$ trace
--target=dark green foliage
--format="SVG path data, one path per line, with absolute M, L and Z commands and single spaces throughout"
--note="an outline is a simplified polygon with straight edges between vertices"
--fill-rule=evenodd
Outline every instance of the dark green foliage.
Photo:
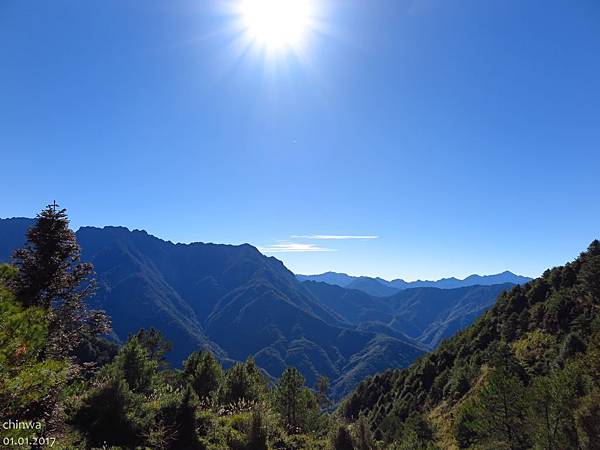
M 181 401 L 178 406 L 174 417 L 171 423 L 175 425 L 176 429 L 176 433 L 170 447 L 173 449 L 196 449 L 200 447 L 196 430 L 197 426 L 196 413 L 198 406 L 198 398 L 191 387 L 187 386 L 183 393 Z
M 191 385 L 199 398 L 203 399 L 217 396 L 223 380 L 223 372 L 222 367 L 210 351 L 204 351 L 192 353 L 184 363 L 183 373 L 186 375 Z
M 166 354 L 172 350 L 172 344 L 163 337 L 162 334 L 153 327 L 147 330 L 141 328 L 135 336 L 142 347 L 146 349 L 148 357 L 158 362 L 161 367 L 166 367 L 167 363 L 165 361 Z
M 321 408 L 324 409 L 331 405 L 331 401 L 328 395 L 329 389 L 329 379 L 325 376 L 320 376 L 317 380 L 315 386 L 317 394 L 317 399 Z
M 587 252 L 580 258 L 581 267 L 580 272 L 577 278 L 581 288 L 591 296 L 597 300 L 600 298 L 600 277 L 598 277 L 598 273 L 600 273 L 600 241 L 596 240 L 590 244 Z
M 417 413 L 412 413 L 403 423 L 397 423 L 395 427 L 391 430 L 393 437 L 393 441 L 395 444 L 395 448 L 403 450 L 424 450 L 433 448 L 432 442 L 434 434 L 430 425 L 423 416 Z
M 145 394 L 151 391 L 153 381 L 156 375 L 158 365 L 157 362 L 149 358 L 147 350 L 142 346 L 137 338 L 132 336 L 123 346 L 111 365 L 109 369 L 115 372 L 117 376 L 122 376 L 131 391 L 136 393 Z
M 249 358 L 244 364 L 240 363 L 236 364 L 226 372 L 222 398 L 224 402 L 234 402 L 243 399 L 247 401 L 257 401 L 263 396 L 266 391 L 266 381 L 252 358 Z
M 477 419 L 470 422 L 477 437 L 475 441 L 485 446 L 513 450 L 528 448 L 526 420 L 527 409 L 526 394 L 525 388 L 518 376 L 505 366 L 501 366 L 494 369 L 476 398 L 472 410 Z
M 37 217 L 36 223 L 27 233 L 27 241 L 24 248 L 17 250 L 14 255 L 14 263 L 19 270 L 11 285 L 17 299 L 26 307 L 36 306 L 48 311 L 48 337 L 46 350 L 51 357 L 61 358 L 71 356 L 87 334 L 93 336 L 108 331 L 108 320 L 101 311 L 88 311 L 85 302 L 94 292 L 95 284 L 91 276 L 93 269 L 92 264 L 80 262 L 80 249 L 74 234 L 69 228 L 69 222 L 65 209 L 57 210 L 52 206 L 48 206 Z
M 575 415 L 578 438 L 583 448 L 596 450 L 600 448 L 600 442 L 597 440 L 600 435 L 600 389 L 596 388 L 582 398 Z
M 46 348 L 48 325 L 47 312 L 39 307 L 25 307 L 15 299 L 13 293 L 6 287 L 6 283 L 14 279 L 16 272 L 14 267 L 0 265 L 0 422 L 15 418 L 22 420 L 44 421 L 51 416 L 51 421 L 46 422 L 46 428 L 50 429 L 54 426 L 59 426 L 62 419 L 56 412 L 59 393 L 65 386 L 71 366 L 68 361 L 42 358 Z M 0 429 L 0 437 L 32 437 L 30 432 L 12 432 L 8 430 Z
M 252 419 L 247 448 L 249 450 L 267 450 L 268 435 L 262 412 L 258 409 L 253 411 L 252 415 Z
M 276 387 L 276 392 L 277 404 L 280 410 L 286 428 L 294 432 L 299 431 L 302 422 L 301 418 L 303 405 L 303 400 L 304 378 L 296 368 L 288 367 L 284 372 L 279 381 Z
M 353 440 L 350 432 L 345 425 L 339 424 L 337 429 L 334 433 L 332 440 L 333 450 L 355 450 Z
M 91 389 L 83 398 L 77 410 L 70 421 L 85 435 L 88 446 L 102 446 L 105 441 L 110 445 L 117 445 L 129 447 L 133 447 L 142 443 L 142 436 L 145 426 L 142 408 L 141 400 L 131 393 L 124 379 L 110 378 L 97 387 Z
M 373 450 L 375 446 L 375 442 L 370 429 L 370 425 L 368 421 L 365 416 L 361 416 L 355 424 L 355 434 L 356 448 L 359 450 Z
M 111 362 L 118 352 L 119 347 L 117 343 L 106 338 L 85 333 L 82 337 L 83 338 L 74 352 L 76 360 L 84 364 L 97 366 L 99 367 L 103 366 Z
M 574 415 L 581 386 L 580 374 L 572 362 L 566 368 L 548 375 L 536 378 L 531 385 L 529 403 L 530 407 L 529 420 L 531 426 L 530 434 L 536 447 L 553 450 L 567 448 L 572 443 L 577 441 Z
M 34 226 L 28 231 L 25 246 L 14 253 L 15 269 L 4 268 L 1 272 L 0 306 L 0 377 L 4 380 L 0 386 L 0 408 L 3 416 L 44 422 L 44 430 L 39 433 L 48 435 L 61 429 L 64 424 L 59 402 L 59 397 L 69 375 L 83 372 L 93 364 L 85 365 L 77 357 L 82 344 L 96 339 L 98 334 L 108 332 L 108 320 L 103 312 L 87 310 L 86 300 L 94 293 L 94 282 L 91 278 L 92 265 L 80 262 L 80 250 L 74 234 L 69 228 L 69 222 L 65 211 L 49 206 L 38 215 Z
M 460 449 L 463 449 L 469 448 L 478 442 L 479 411 L 474 402 L 466 402 L 459 410 L 453 424 L 453 428 L 452 432 Z

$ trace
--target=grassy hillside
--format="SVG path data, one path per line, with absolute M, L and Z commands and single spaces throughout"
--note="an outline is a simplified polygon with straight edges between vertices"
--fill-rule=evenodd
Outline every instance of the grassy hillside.
M 366 415 L 376 436 L 399 445 L 412 442 L 408 448 L 483 448 L 487 449 L 554 448 L 598 448 L 597 439 L 600 434 L 600 304 L 600 242 L 596 241 L 572 263 L 546 271 L 543 276 L 500 295 L 495 305 L 467 329 L 441 344 L 437 350 L 428 354 L 405 370 L 390 370 L 365 380 L 345 402 L 341 408 L 342 415 L 351 420 Z

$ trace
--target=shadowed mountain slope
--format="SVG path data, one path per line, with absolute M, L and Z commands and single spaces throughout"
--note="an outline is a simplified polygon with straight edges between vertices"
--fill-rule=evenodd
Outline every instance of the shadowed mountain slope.
M 492 305 L 499 294 L 513 286 L 512 284 L 503 284 L 488 286 L 472 286 L 455 289 L 423 288 L 413 288 L 401 291 L 392 296 L 383 298 L 371 296 L 361 291 L 343 288 L 325 283 L 306 281 L 305 285 L 320 302 L 352 324 L 358 325 L 362 328 L 393 336 L 395 331 L 408 339 L 419 341 L 426 348 L 434 348 L 443 340 L 470 324 L 481 314 Z
M 271 376 L 278 377 L 287 366 L 294 365 L 302 371 L 311 386 L 320 374 L 330 378 L 334 392 L 340 396 L 349 391 L 359 379 L 387 367 L 408 363 L 423 353 L 423 346 L 407 339 L 401 340 L 368 330 L 361 330 L 325 303 L 321 302 L 277 259 L 265 256 L 248 244 L 237 246 L 196 243 L 190 244 L 175 244 L 152 236 L 145 232 L 121 227 L 83 227 L 75 233 L 82 249 L 82 259 L 94 264 L 99 288 L 92 306 L 104 309 L 112 318 L 114 338 L 121 340 L 142 327 L 156 327 L 174 346 L 169 358 L 176 366 L 191 352 L 203 347 L 209 348 L 225 361 L 242 360 L 251 354 Z M 9 262 L 12 251 L 23 244 L 26 229 L 34 223 L 31 219 L 0 219 L 1 261 Z M 351 370 L 356 376 L 345 377 Z

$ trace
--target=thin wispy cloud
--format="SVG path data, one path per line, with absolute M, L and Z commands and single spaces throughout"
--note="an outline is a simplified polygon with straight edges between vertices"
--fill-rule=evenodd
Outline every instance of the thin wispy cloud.
M 296 243 L 282 243 L 280 244 L 275 244 L 265 247 L 260 247 L 258 248 L 261 253 L 277 253 L 300 252 L 325 252 L 338 251 L 335 249 L 327 248 L 318 246 L 314 244 Z
M 290 238 L 297 239 L 325 240 L 368 240 L 377 239 L 380 237 L 376 235 L 294 235 Z

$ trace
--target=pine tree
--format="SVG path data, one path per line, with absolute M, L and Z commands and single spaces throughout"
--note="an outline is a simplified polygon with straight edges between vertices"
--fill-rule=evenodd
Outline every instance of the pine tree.
M 176 438 L 171 447 L 173 449 L 188 449 L 190 450 L 202 448 L 199 443 L 196 428 L 197 428 L 196 411 L 198 404 L 198 398 L 191 387 L 187 386 L 183 393 L 182 399 L 177 411 L 176 416 L 174 421 L 177 427 L 177 431 Z
M 478 440 L 500 448 L 506 448 L 510 450 L 519 450 L 527 447 L 526 442 L 527 438 L 526 427 L 526 402 L 525 389 L 520 379 L 505 366 L 499 366 L 492 370 L 491 375 L 479 393 L 477 401 L 478 420 L 474 423 L 478 436 Z
M 331 401 L 328 396 L 329 386 L 329 381 L 328 377 L 324 376 L 320 376 L 316 381 L 315 386 L 317 394 L 317 398 L 321 409 L 324 409 L 331 405 Z
M 267 429 L 264 422 L 262 410 L 257 409 L 253 411 L 251 425 L 249 433 L 247 450 L 267 450 L 268 446 L 267 445 L 268 436 Z
M 340 424 L 334 432 L 332 440 L 332 445 L 334 450 L 353 450 L 355 449 L 351 434 L 345 425 Z
M 168 364 L 165 360 L 165 355 L 172 350 L 172 343 L 166 340 L 159 331 L 152 327 L 147 330 L 141 328 L 135 336 L 140 344 L 147 350 L 148 356 L 151 359 L 157 361 L 162 368 L 166 368 Z
M 141 444 L 142 431 L 145 425 L 141 412 L 141 404 L 139 399 L 128 389 L 127 384 L 122 378 L 110 378 L 86 393 L 77 409 L 73 414 L 70 422 L 86 436 L 88 447 L 101 447 L 106 444 L 135 448 Z
M 592 297 L 596 299 L 600 299 L 600 241 L 594 240 L 589 246 L 587 251 L 581 255 L 582 266 L 579 275 L 579 282 L 582 288 L 591 294 Z
M 143 347 L 135 336 L 130 336 L 115 358 L 110 368 L 116 371 L 118 375 L 123 377 L 131 391 L 137 393 L 149 393 L 158 370 L 158 364 L 156 360 L 149 359 L 147 350 Z
M 276 390 L 277 404 L 284 419 L 287 429 L 292 432 L 298 432 L 300 424 L 300 417 L 302 405 L 302 391 L 304 387 L 304 378 L 300 372 L 294 367 L 288 367 L 282 375 L 277 385 Z
M 223 372 L 222 367 L 210 351 L 205 351 L 192 353 L 184 363 L 184 375 L 187 376 L 195 392 L 200 399 L 209 398 L 217 395 L 223 380 Z
M 225 377 L 225 383 L 223 397 L 223 402 L 234 402 L 243 399 L 247 401 L 258 401 L 266 390 L 266 386 L 262 374 L 250 356 L 244 364 L 238 363 L 228 370 Z
M 533 426 L 533 438 L 536 448 L 542 448 L 550 450 L 556 450 L 567 448 L 576 438 L 576 433 L 574 417 L 574 411 L 576 406 L 579 376 L 576 372 L 574 365 L 570 364 L 564 369 L 547 376 L 536 378 L 531 389 L 531 414 L 529 418 Z
M 355 425 L 356 429 L 356 435 L 357 448 L 360 450 L 373 450 L 375 446 L 373 437 L 370 429 L 370 425 L 367 419 L 364 415 L 361 415 Z
M 87 311 L 85 301 L 94 293 L 95 284 L 92 278 L 93 268 L 91 264 L 80 262 L 80 249 L 74 233 L 69 227 L 69 221 L 65 209 L 56 210 L 57 204 L 47 206 L 38 216 L 36 224 L 27 233 L 27 242 L 24 248 L 16 251 L 13 257 L 19 272 L 11 287 L 24 306 L 38 306 L 48 311 L 49 325 L 48 342 L 46 352 L 48 357 L 61 358 L 72 356 L 85 334 L 94 335 L 107 332 L 109 324 L 107 317 L 102 311 Z

